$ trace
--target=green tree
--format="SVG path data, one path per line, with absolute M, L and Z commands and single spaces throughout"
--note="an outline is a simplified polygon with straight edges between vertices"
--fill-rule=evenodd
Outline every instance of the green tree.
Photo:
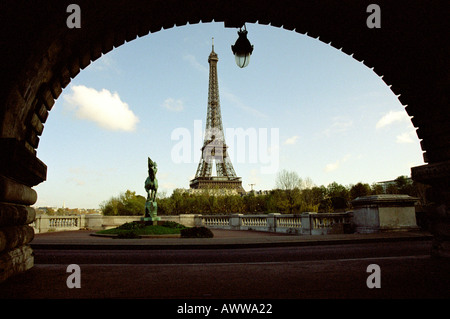
M 139 215 L 144 214 L 145 210 L 145 205 L 146 199 L 145 197 L 140 195 L 136 195 L 136 192 L 132 192 L 128 190 L 122 195 L 123 209 L 126 215 Z
M 301 200 L 300 213 L 303 212 L 316 212 L 318 211 L 318 207 L 320 203 L 326 196 L 326 188 L 323 186 L 314 186 L 311 188 L 306 188 L 301 190 Z
M 357 198 L 358 197 L 367 196 L 371 194 L 371 189 L 369 184 L 359 182 L 351 187 L 350 190 L 350 200 L 353 200 Z
M 322 185 L 323 186 L 316 186 L 311 189 L 312 193 L 312 203 L 315 205 L 319 204 L 321 200 L 322 200 L 326 197 L 327 191 L 326 187 Z
M 170 198 L 171 202 L 170 208 L 173 215 L 176 215 L 183 214 L 187 213 L 185 204 L 186 202 L 187 194 L 186 194 L 180 190 L 174 190 Z
M 332 197 L 331 200 L 332 205 L 333 209 L 333 212 L 344 212 L 349 207 L 349 203 L 345 198 L 341 197 Z
M 323 199 L 320 203 L 318 207 L 318 212 L 321 213 L 333 213 L 334 211 L 333 203 L 330 197 L 327 198 Z
M 64 208 L 58 208 L 56 212 L 56 215 L 62 215 L 60 216 L 67 215 L 67 210 Z
M 105 216 L 122 216 L 139 215 L 143 215 L 145 210 L 145 197 L 138 195 L 134 192 L 127 190 L 126 192 L 119 195 L 120 196 L 112 197 L 106 201 L 101 204 L 100 208 Z
M 217 197 L 213 195 L 209 195 L 208 197 L 207 195 L 207 202 L 206 200 L 208 212 L 210 214 L 217 214 L 218 210 L 218 201 Z
M 293 171 L 282 170 L 277 174 L 276 183 L 276 187 L 277 189 L 286 190 L 292 190 L 296 188 L 302 188 L 303 184 L 303 180 L 299 177 L 297 173 Z
M 247 205 L 249 206 L 248 210 L 258 214 L 262 213 L 267 212 L 267 204 L 269 196 L 268 195 L 258 194 L 260 195 L 251 194 L 249 198 L 248 197 L 249 200 Z M 244 204 L 245 202 L 245 196 L 244 198 Z
M 230 196 L 225 196 L 223 199 L 224 203 L 223 204 L 225 209 L 225 213 L 246 213 L 245 211 L 245 207 L 244 198 L 238 195 L 228 195 Z
M 384 194 L 384 191 L 383 186 L 377 183 L 373 183 L 371 186 L 371 195 L 375 195 Z
M 406 194 L 412 196 L 416 196 L 416 191 L 412 180 L 407 176 L 402 175 L 396 178 L 395 181 L 397 188 L 400 194 Z
M 275 193 L 276 193 L 280 190 L 272 190 L 264 197 L 265 203 L 265 212 L 270 213 L 278 213 L 277 200 L 275 197 Z
M 400 192 L 398 188 L 396 183 L 391 183 L 386 186 L 386 191 L 385 189 L 386 194 L 400 194 Z
M 337 183 L 338 182 L 333 182 L 328 185 L 326 189 L 327 189 L 327 195 L 329 198 L 336 197 L 341 197 L 347 200 L 349 199 L 349 191 L 346 187 L 342 185 Z
M 158 215 L 171 215 L 172 210 L 171 207 L 171 199 L 167 197 L 157 197 L 158 213 Z
M 278 206 L 281 212 L 292 214 L 293 213 L 299 212 L 300 208 L 302 205 L 301 190 L 304 186 L 303 179 L 299 177 L 297 173 L 293 171 L 282 170 L 278 173 L 276 181 L 276 185 L 277 189 L 281 190 L 281 193 L 277 193 L 276 196 L 278 196 L 280 201 L 278 204 Z M 308 184 L 310 181 L 308 178 Z
M 118 215 L 118 209 L 119 201 L 118 197 L 111 197 L 110 199 L 100 204 L 100 208 L 103 213 L 103 215 L 108 216 L 114 216 Z

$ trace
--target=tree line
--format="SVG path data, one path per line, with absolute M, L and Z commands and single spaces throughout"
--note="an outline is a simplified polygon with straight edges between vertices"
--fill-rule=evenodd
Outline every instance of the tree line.
M 205 215 L 224 214 L 260 214 L 267 213 L 298 214 L 304 212 L 323 212 L 327 213 L 347 211 L 351 209 L 351 201 L 361 196 L 384 194 L 406 194 L 421 199 L 424 191 L 424 186 L 413 182 L 406 176 L 399 176 L 393 182 L 386 185 L 375 183 L 371 185 L 361 182 L 354 185 L 345 186 L 336 182 L 319 186 L 314 185 L 309 178 L 303 179 L 299 177 L 297 173 L 283 170 L 277 176 L 275 189 L 263 192 L 251 191 L 244 195 L 214 195 L 207 191 L 201 192 L 195 194 L 179 189 L 174 190 L 171 196 L 157 197 L 158 215 L 201 214 Z M 146 200 L 144 196 L 138 195 L 132 191 L 127 191 L 104 202 L 100 206 L 104 215 L 143 215 Z

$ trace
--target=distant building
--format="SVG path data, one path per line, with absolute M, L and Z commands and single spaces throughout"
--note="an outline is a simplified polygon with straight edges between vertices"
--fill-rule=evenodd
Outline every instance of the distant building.
M 207 194 L 211 196 L 221 196 L 240 195 L 240 196 L 253 194 L 253 195 L 257 196 L 266 195 L 270 194 L 271 190 L 254 190 L 246 192 L 239 191 L 238 189 L 217 188 L 213 189 L 214 188 L 192 189 L 193 188 L 187 189 L 182 188 L 178 188 L 174 190 L 174 192 L 178 192 L 181 194 L 186 193 L 192 195 L 198 195 Z
M 53 214 L 57 213 L 61 214 L 62 210 L 63 211 L 64 215 L 74 215 L 95 214 L 100 214 L 102 210 L 98 209 L 74 208 L 70 208 L 64 207 L 60 208 L 56 207 L 42 206 L 44 207 L 39 207 L 35 208 L 36 212 L 36 214 Z
M 50 207 L 46 206 L 44 207 L 40 207 L 36 208 L 36 213 L 39 214 L 47 214 L 49 210 L 54 212 L 59 208 L 55 207 Z
M 221 196 L 238 195 L 242 195 L 242 192 L 240 192 L 236 189 L 228 188 L 197 188 L 183 189 L 179 188 L 179 189 L 174 190 L 174 192 L 185 193 L 187 193 L 191 195 L 198 195 L 207 194 L 211 196 Z
M 397 184 L 396 180 L 390 180 L 386 181 L 383 181 L 375 183 L 378 185 L 381 185 L 383 189 L 383 193 L 387 194 L 386 193 L 386 192 L 390 185 L 391 186 L 396 186 Z M 409 177 L 407 177 L 407 181 L 412 183 L 413 182 L 411 178 Z

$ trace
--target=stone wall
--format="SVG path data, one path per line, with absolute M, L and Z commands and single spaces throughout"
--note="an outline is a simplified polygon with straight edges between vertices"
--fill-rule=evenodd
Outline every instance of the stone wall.
M 27 270 L 33 267 L 34 261 L 32 250 L 28 245 L 34 237 L 34 230 L 30 225 L 35 219 L 36 214 L 34 208 L 29 207 L 37 201 L 37 192 L 31 188 L 46 177 L 46 166 L 35 157 L 25 146 L 14 139 L 0 139 L 0 146 L 4 148 L 0 154 L 0 283 L 13 275 Z

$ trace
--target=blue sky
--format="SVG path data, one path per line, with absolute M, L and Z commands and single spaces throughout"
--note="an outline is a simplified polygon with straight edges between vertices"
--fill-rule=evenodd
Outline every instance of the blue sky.
M 327 185 L 334 181 L 346 185 L 362 182 L 369 183 L 393 179 L 400 175 L 410 175 L 410 167 L 424 164 L 419 141 L 409 118 L 397 98 L 383 80 L 370 69 L 346 54 L 318 40 L 294 32 L 263 25 L 247 24 L 248 37 L 254 47 L 249 66 L 241 70 L 236 65 L 230 48 L 237 38 L 237 29 L 224 28 L 223 23 L 207 23 L 173 28 L 151 34 L 122 45 L 91 64 L 76 77 L 57 100 L 46 123 L 38 150 L 38 157 L 48 165 L 47 181 L 35 187 L 38 193 L 37 206 L 97 208 L 100 203 L 129 189 L 143 195 L 148 155 L 157 162 L 160 191 L 170 195 L 174 188 L 188 188 L 199 163 L 202 139 L 200 130 L 205 130 L 208 88 L 208 57 L 211 51 L 211 38 L 214 37 L 215 51 L 219 55 L 218 69 L 221 109 L 224 128 L 231 134 L 227 141 L 235 170 L 247 191 L 253 183 L 256 190 L 274 188 L 277 171 L 284 169 L 297 172 L 303 178 L 309 177 L 317 185 Z M 248 133 L 247 140 L 232 134 L 240 130 Z

